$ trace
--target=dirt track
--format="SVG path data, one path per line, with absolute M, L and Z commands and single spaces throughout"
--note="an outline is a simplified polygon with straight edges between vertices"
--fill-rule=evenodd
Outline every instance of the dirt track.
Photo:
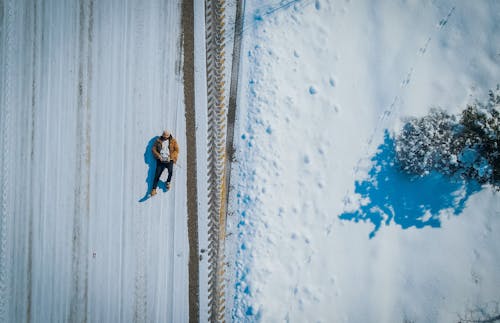
M 199 271 L 198 248 L 198 223 L 197 190 L 196 155 L 196 134 L 194 98 L 194 31 L 193 0 L 183 0 L 182 7 L 182 16 L 181 20 L 183 52 L 184 58 L 183 72 L 184 86 L 185 112 L 186 123 L 187 179 L 187 197 L 188 225 L 189 253 L 189 318 L 190 322 L 199 322 Z

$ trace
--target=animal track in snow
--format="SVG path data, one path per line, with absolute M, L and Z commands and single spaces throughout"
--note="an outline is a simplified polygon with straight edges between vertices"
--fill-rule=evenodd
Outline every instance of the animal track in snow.
M 315 2 L 315 6 L 316 10 L 320 10 L 321 9 L 321 5 L 319 0 L 316 0 Z

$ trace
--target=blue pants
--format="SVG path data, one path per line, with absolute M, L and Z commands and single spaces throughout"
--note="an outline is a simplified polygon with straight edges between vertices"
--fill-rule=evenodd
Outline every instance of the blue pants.
M 159 179 L 162 173 L 165 169 L 166 167 L 168 170 L 168 174 L 167 183 L 170 183 L 172 177 L 173 169 L 173 162 L 172 160 L 168 162 L 162 162 L 158 160 L 157 161 L 156 169 L 155 173 L 155 177 L 153 183 L 153 187 L 151 188 L 155 189 L 157 188 Z

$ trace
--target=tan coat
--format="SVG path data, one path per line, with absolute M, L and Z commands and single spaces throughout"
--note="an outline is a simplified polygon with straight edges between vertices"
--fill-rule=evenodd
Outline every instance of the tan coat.
M 175 163 L 177 162 L 179 151 L 179 147 L 177 141 L 174 137 L 170 137 L 169 147 L 169 151 L 170 159 Z M 163 140 L 161 136 L 156 140 L 152 148 L 152 152 L 154 156 L 157 160 L 161 160 L 161 157 L 160 152 L 162 148 L 162 144 L 164 140 Z

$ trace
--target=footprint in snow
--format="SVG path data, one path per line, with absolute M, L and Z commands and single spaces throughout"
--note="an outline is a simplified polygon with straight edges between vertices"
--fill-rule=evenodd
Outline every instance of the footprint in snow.
M 321 5 L 319 0 L 316 0 L 315 2 L 315 6 L 316 10 L 320 10 L 321 9 Z

